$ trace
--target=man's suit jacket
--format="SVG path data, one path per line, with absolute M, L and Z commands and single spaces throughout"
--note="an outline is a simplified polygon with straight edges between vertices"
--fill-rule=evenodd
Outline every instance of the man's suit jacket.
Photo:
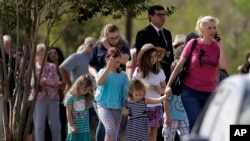
M 162 40 L 160 36 L 152 25 L 151 24 L 139 31 L 138 32 L 136 36 L 136 41 L 135 45 L 137 50 L 137 54 L 138 54 L 144 44 L 149 43 L 153 44 L 154 46 L 158 46 L 164 48 L 168 51 L 170 52 L 170 53 L 169 57 L 165 56 L 161 62 L 162 69 L 164 70 L 166 76 L 166 80 L 167 82 L 169 78 L 171 73 L 170 68 L 172 61 L 173 63 L 174 58 L 172 42 L 172 36 L 169 30 L 163 28 L 163 32 L 165 36 L 167 43 L 168 46 L 166 47 L 164 40 Z

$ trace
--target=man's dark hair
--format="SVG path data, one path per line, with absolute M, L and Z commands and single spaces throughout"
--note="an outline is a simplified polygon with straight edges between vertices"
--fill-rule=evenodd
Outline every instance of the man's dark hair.
M 148 11 L 148 15 L 154 15 L 155 14 L 155 10 L 159 11 L 160 10 L 165 10 L 163 6 L 159 5 L 154 5 L 150 7 L 149 7 Z

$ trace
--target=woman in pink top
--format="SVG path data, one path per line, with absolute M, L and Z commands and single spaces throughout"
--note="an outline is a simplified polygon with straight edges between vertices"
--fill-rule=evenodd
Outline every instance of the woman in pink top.
M 52 141 L 61 141 L 61 127 L 59 113 L 59 99 L 60 101 L 58 89 L 59 79 L 59 78 L 56 67 L 53 63 L 46 62 L 42 70 L 42 63 L 46 54 L 46 49 L 44 44 L 38 44 L 37 46 L 37 50 L 35 60 L 35 67 L 33 75 L 32 73 L 31 87 L 32 85 L 31 93 L 29 97 L 29 101 L 33 100 L 36 94 L 37 94 L 37 99 L 33 115 L 34 128 L 35 134 L 35 140 L 38 141 L 45 141 L 44 137 L 46 136 L 44 134 L 45 130 L 45 120 L 47 115 L 48 119 L 48 120 L 52 136 Z M 39 83 L 39 88 L 36 93 L 35 88 L 35 83 Z M 40 73 L 41 72 L 42 72 L 40 82 L 38 82 L 37 81 L 39 77 Z
M 192 52 L 188 71 L 185 78 L 184 82 L 184 86 L 182 90 L 181 98 L 188 117 L 190 128 L 190 132 L 198 116 L 210 95 L 216 88 L 217 84 L 217 75 L 218 69 L 226 69 L 229 63 L 222 46 L 221 41 L 221 37 L 218 35 L 216 26 L 218 22 L 217 18 L 210 16 L 205 16 L 199 18 L 197 22 L 196 29 L 200 36 L 197 40 L 197 44 L 193 52 Z M 171 94 L 171 85 L 190 54 L 192 45 L 194 41 L 194 38 L 188 42 L 181 55 L 181 57 L 170 78 L 164 93 Z

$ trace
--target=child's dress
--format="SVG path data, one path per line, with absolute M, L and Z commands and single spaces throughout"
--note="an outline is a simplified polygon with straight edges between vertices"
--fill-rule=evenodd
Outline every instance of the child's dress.
M 130 110 L 130 114 L 128 120 L 125 133 L 125 141 L 148 141 L 149 139 L 149 128 L 148 121 L 147 108 L 145 103 L 145 99 L 143 98 L 142 100 L 135 102 L 127 102 L 126 104 L 126 108 Z
M 73 123 L 76 127 L 77 128 L 77 132 L 76 133 L 72 133 L 69 123 L 68 124 L 68 132 L 67 141 L 76 141 L 80 140 L 85 141 L 90 141 L 90 137 L 89 122 L 89 111 L 86 103 L 86 99 L 85 96 L 81 96 L 77 97 L 73 95 L 69 95 L 66 100 L 66 104 L 72 106 L 72 117 Z

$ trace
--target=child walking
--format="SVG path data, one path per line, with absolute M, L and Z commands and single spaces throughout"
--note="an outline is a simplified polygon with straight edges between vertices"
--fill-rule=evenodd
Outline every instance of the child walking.
M 129 116 L 126 128 L 125 137 L 125 141 L 149 141 L 149 126 L 148 121 L 147 108 L 146 104 L 153 104 L 160 103 L 167 99 L 167 95 L 164 95 L 158 98 L 146 98 L 146 88 L 143 83 L 139 80 L 132 80 L 128 89 L 128 97 L 125 110 L 124 109 L 124 114 L 129 115 Z
M 97 110 L 99 118 L 103 124 L 105 128 L 105 141 L 116 141 L 119 130 L 121 120 L 122 116 L 122 111 L 125 101 L 127 98 L 127 87 L 129 83 L 128 77 L 126 73 L 123 70 L 122 72 L 120 67 L 121 59 L 121 53 L 119 49 L 117 48 L 109 48 L 107 51 L 105 56 L 106 66 L 98 72 L 96 79 L 97 87 L 95 95 L 95 100 L 97 103 Z
M 69 91 L 65 97 L 66 112 L 67 116 L 68 124 L 68 130 L 67 141 L 81 141 L 79 140 L 86 141 L 91 141 L 90 135 L 89 122 L 89 109 L 91 106 L 94 98 L 93 94 L 94 86 L 91 75 L 86 74 L 79 77 L 74 83 Z
M 165 122 L 163 126 L 162 133 L 162 134 L 164 138 L 164 141 L 174 141 L 175 139 L 176 132 L 178 131 L 179 136 L 182 137 L 186 135 L 189 135 L 189 124 L 187 116 L 181 100 L 181 95 L 177 96 L 177 95 L 172 94 L 169 98 L 164 104 L 165 104 L 164 120 Z M 176 65 L 178 61 L 179 60 L 175 60 L 171 65 L 171 69 L 173 72 L 173 70 Z
M 139 79 L 145 84 L 146 88 L 146 97 L 149 98 L 157 98 L 161 97 L 161 94 L 164 94 L 164 90 L 166 85 L 165 79 L 166 79 L 164 72 L 159 63 L 165 55 L 166 54 L 166 50 L 160 47 L 155 47 L 154 45 L 150 44 L 145 44 L 141 49 L 137 57 L 137 63 L 138 67 L 135 70 L 133 75 L 133 79 Z M 147 112 L 149 121 L 150 133 L 150 141 L 156 141 L 157 139 L 157 128 L 163 125 L 163 107 L 161 103 L 156 103 L 158 104 L 147 104 Z

